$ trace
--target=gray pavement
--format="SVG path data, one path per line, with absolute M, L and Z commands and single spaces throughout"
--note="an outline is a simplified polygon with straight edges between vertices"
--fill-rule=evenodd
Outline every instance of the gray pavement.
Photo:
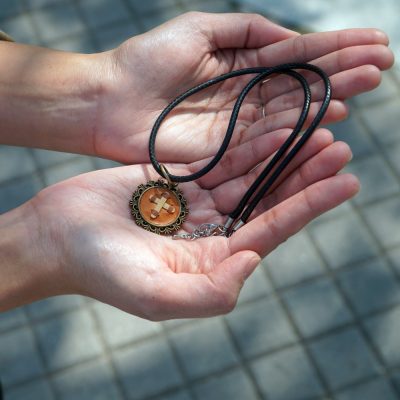
M 385 73 L 380 89 L 351 101 L 351 118 L 331 127 L 337 138 L 349 142 L 355 157 L 347 169 L 360 177 L 363 189 L 357 198 L 321 217 L 266 258 L 245 285 L 236 309 L 227 316 L 200 320 L 184 320 L 155 323 L 137 318 L 95 301 L 77 296 L 63 296 L 42 301 L 0 315 L 0 376 L 6 389 L 6 400 L 95 399 L 156 399 L 160 400 L 213 399 L 251 400 L 256 399 L 285 400 L 315 399 L 360 400 L 400 400 L 400 135 L 398 125 L 400 106 L 400 74 L 397 68 Z M 18 40 L 66 50 L 90 52 L 111 48 L 130 36 L 146 30 L 185 11 L 268 10 L 265 1 L 247 0 L 242 4 L 227 1 L 121 0 L 0 0 L 0 26 Z M 24 202 L 45 186 L 82 172 L 114 166 L 113 162 L 75 155 L 0 146 L 0 212 L 4 212 Z M 348 15 L 351 2 L 314 0 L 307 3 L 306 13 L 290 12 L 292 0 L 271 1 L 272 14 L 295 25 L 332 30 L 335 19 L 324 20 L 321 16 L 325 7 L 336 11 L 338 28 L 355 21 L 339 17 Z M 358 8 L 358 25 L 397 27 L 396 1 L 391 7 Z M 400 48 L 400 37 L 395 35 L 392 39 L 394 49 Z

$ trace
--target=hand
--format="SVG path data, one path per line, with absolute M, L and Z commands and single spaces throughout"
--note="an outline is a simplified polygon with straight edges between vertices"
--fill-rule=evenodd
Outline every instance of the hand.
M 351 158 L 350 148 L 342 142 L 334 143 L 330 132 L 322 129 L 317 131 L 291 164 L 285 175 L 276 185 L 272 194 L 266 196 L 256 209 L 250 221 L 229 238 L 221 237 L 204 238 L 195 241 L 173 240 L 146 231 L 136 225 L 129 212 L 128 201 L 137 186 L 151 178 L 157 179 L 151 166 L 146 165 L 122 167 L 88 173 L 68 180 L 45 189 L 23 207 L 30 242 L 23 241 L 19 247 L 25 255 L 21 276 L 25 277 L 35 273 L 39 275 L 36 286 L 30 283 L 30 301 L 36 298 L 65 293 L 77 293 L 90 296 L 136 315 L 153 320 L 183 317 L 204 317 L 228 312 L 233 308 L 244 281 L 253 271 L 262 257 L 266 255 L 318 215 L 336 206 L 356 193 L 358 189 L 358 180 L 350 175 L 335 175 Z M 187 232 L 203 222 L 224 223 L 227 214 L 236 204 L 259 171 L 249 171 L 260 162 L 266 162 L 287 137 L 290 131 L 284 130 L 274 134 L 262 135 L 236 148 L 229 150 L 215 169 L 198 181 L 180 185 L 189 203 L 191 210 L 183 227 Z M 207 159 L 188 166 L 181 164 L 167 166 L 172 173 L 182 175 L 190 173 Z M 251 155 L 233 163 L 239 154 Z M 13 293 L 14 303 L 8 302 L 8 307 L 17 304 Z M 3 284 L 18 280 L 3 279 Z
M 258 15 L 244 14 L 218 14 L 189 13 L 181 16 L 145 34 L 132 38 L 113 51 L 103 54 L 103 65 L 110 72 L 102 74 L 101 80 L 107 75 L 111 79 L 106 82 L 95 126 L 94 151 L 98 156 L 109 158 L 128 163 L 148 162 L 148 136 L 155 119 L 169 102 L 184 91 L 215 76 L 240 68 L 258 66 L 270 66 L 288 62 L 308 62 L 323 68 L 331 78 L 333 89 L 332 101 L 324 122 L 335 122 L 345 118 L 348 112 L 343 100 L 374 88 L 380 83 L 380 70 L 389 68 L 393 62 L 393 55 L 387 47 L 388 40 L 385 34 L 374 29 L 351 29 L 341 31 L 301 35 L 278 26 Z M 215 154 L 225 133 L 233 105 L 241 89 L 250 78 L 235 78 L 192 97 L 178 107 L 162 126 L 157 141 L 157 157 L 162 162 L 193 162 Z M 253 90 L 242 107 L 232 141 L 232 147 L 249 140 L 257 135 L 283 128 L 293 128 L 297 120 L 304 95 L 290 78 L 280 76 Z M 315 114 L 323 94 L 321 83 L 314 74 L 306 74 L 312 84 L 313 104 L 311 114 Z M 267 118 L 262 118 L 262 105 L 265 105 Z

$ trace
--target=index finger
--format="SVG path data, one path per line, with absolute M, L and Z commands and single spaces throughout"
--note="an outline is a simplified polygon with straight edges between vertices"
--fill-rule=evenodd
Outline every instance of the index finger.
M 313 184 L 276 206 L 253 219 L 243 226 L 229 238 L 229 246 L 232 253 L 244 250 L 249 250 L 257 252 L 260 256 L 264 256 L 270 252 L 297 232 L 319 215 L 337 206 L 346 200 L 354 196 L 359 191 L 359 182 L 355 176 L 348 174 L 344 174 L 331 177 Z

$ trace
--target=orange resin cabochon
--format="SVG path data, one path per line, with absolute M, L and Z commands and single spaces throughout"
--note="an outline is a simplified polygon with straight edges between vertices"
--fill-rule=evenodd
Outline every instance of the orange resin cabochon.
M 172 224 L 176 221 L 179 216 L 181 211 L 181 207 L 180 202 L 174 192 L 166 188 L 151 187 L 144 191 L 140 197 L 138 204 L 139 211 L 143 219 L 147 222 L 153 225 L 162 227 L 167 226 Z M 169 212 L 165 207 L 161 207 L 156 218 L 151 218 L 152 211 L 156 209 L 157 203 L 152 202 L 151 199 L 155 196 L 160 199 L 164 198 L 163 197 L 163 193 L 168 193 L 168 198 L 165 202 L 165 204 L 174 208 L 174 212 Z

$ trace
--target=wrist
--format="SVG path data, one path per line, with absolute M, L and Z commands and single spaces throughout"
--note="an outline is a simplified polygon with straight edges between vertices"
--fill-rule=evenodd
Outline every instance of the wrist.
M 0 219 L 0 312 L 51 296 L 66 293 L 64 281 L 57 271 L 58 264 L 54 256 L 55 249 L 51 247 L 51 243 L 44 243 L 41 229 L 31 205 L 27 203 L 22 206 L 2 215 Z
M 98 105 L 101 94 L 101 58 L 96 55 L 88 55 L 64 52 L 13 43 L 0 43 L 0 53 L 7 62 L 0 63 L 0 142 L 4 144 L 25 146 L 80 153 L 95 154 L 93 142 Z

